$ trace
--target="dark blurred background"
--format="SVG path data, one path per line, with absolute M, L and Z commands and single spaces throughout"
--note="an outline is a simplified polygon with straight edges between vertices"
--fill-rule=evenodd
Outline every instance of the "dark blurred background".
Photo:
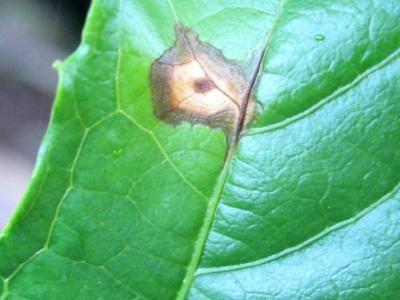
M 0 229 L 5 225 L 27 187 L 34 165 L 38 149 L 46 129 L 57 83 L 57 75 L 51 64 L 56 60 L 63 60 L 78 46 L 83 25 L 90 2 L 82 0 L 0 0 Z

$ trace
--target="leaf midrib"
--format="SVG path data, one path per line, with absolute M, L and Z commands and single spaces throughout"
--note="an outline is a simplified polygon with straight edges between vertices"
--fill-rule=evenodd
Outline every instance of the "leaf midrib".
M 244 104 L 240 108 L 239 117 L 236 123 L 233 133 L 233 138 L 229 145 L 223 168 L 217 180 L 211 197 L 208 204 L 203 224 L 198 235 L 191 260 L 188 266 L 180 289 L 177 295 L 177 299 L 181 300 L 185 299 L 194 279 L 203 251 L 206 242 L 213 223 L 218 205 L 228 176 L 232 161 L 238 147 L 240 140 L 240 138 L 245 128 L 245 122 L 248 104 L 256 86 L 257 81 L 262 70 L 263 63 L 267 53 L 272 35 L 283 9 L 284 4 L 287 0 L 280 0 L 272 24 L 265 37 L 264 46 L 259 58 L 258 57 L 256 69 L 253 74 L 248 88 L 245 95 Z M 172 0 L 168 0 L 168 4 L 174 17 L 176 23 L 181 24 L 173 5 Z

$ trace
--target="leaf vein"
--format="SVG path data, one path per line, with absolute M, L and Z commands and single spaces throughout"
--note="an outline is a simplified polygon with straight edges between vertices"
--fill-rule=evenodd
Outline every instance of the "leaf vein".
M 339 230 L 345 227 L 354 223 L 359 220 L 363 217 L 391 199 L 396 193 L 400 191 L 400 182 L 395 187 L 385 194 L 383 196 L 360 212 L 356 215 L 348 219 L 336 224 L 332 226 L 312 237 L 300 244 L 290 248 L 284 250 L 278 253 L 262 258 L 258 260 L 246 263 L 228 266 L 220 267 L 205 268 L 199 269 L 195 276 L 199 276 L 212 273 L 218 273 L 222 272 L 238 270 L 256 266 L 266 263 L 270 263 L 271 262 L 292 254 L 307 247 L 313 243 L 321 239 L 327 235 L 331 233 Z
M 346 85 L 340 87 L 335 90 L 330 94 L 316 103 L 316 104 L 310 107 L 304 111 L 281 121 L 280 122 L 263 127 L 257 128 L 253 128 L 248 131 L 248 135 L 255 135 L 279 129 L 306 117 L 310 115 L 319 109 L 333 100 L 344 94 L 359 84 L 365 79 L 371 75 L 397 59 L 400 55 L 400 48 L 394 51 L 384 59 L 379 62 L 358 75 L 355 79 Z

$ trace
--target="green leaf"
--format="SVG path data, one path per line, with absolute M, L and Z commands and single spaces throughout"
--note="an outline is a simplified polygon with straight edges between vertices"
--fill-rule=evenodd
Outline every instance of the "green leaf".
M 70 58 L 57 66 L 60 82 L 49 128 L 39 153 L 37 166 L 29 189 L 8 226 L 0 234 L 0 299 L 333 299 L 397 299 L 400 294 L 400 120 L 400 4 L 394 0 L 327 1 L 265 0 L 219 1 L 179 0 L 161 1 L 95 0 L 92 5 L 80 47 Z M 259 107 L 256 119 L 242 134 L 237 143 L 228 143 L 224 131 L 198 124 L 182 123 L 176 126 L 160 121 L 154 114 L 150 81 L 151 66 L 175 41 L 174 27 L 178 23 L 196 32 L 201 40 L 220 50 L 226 59 L 244 64 L 255 59 L 261 63 L 253 91 Z

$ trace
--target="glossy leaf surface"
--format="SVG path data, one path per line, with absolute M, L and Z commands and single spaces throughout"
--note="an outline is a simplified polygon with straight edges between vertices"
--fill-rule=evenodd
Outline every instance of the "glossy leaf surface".
M 40 152 L 37 166 L 31 185 L 18 210 L 0 238 L 0 294 L 2 299 L 340 299 L 397 299 L 400 294 L 400 101 L 400 5 L 396 0 L 326 1 L 267 0 L 217 1 L 182 0 L 160 1 L 97 0 L 93 2 L 80 47 L 68 60 L 58 64 L 60 82 L 51 122 Z M 254 92 L 258 105 L 258 117 L 242 134 L 238 144 L 231 148 L 223 131 L 186 123 L 176 126 L 163 123 L 155 117 L 151 100 L 150 76 L 151 64 L 175 43 L 175 23 L 181 23 L 198 34 L 200 39 L 221 50 L 225 58 L 245 64 L 256 57 L 263 58 Z

